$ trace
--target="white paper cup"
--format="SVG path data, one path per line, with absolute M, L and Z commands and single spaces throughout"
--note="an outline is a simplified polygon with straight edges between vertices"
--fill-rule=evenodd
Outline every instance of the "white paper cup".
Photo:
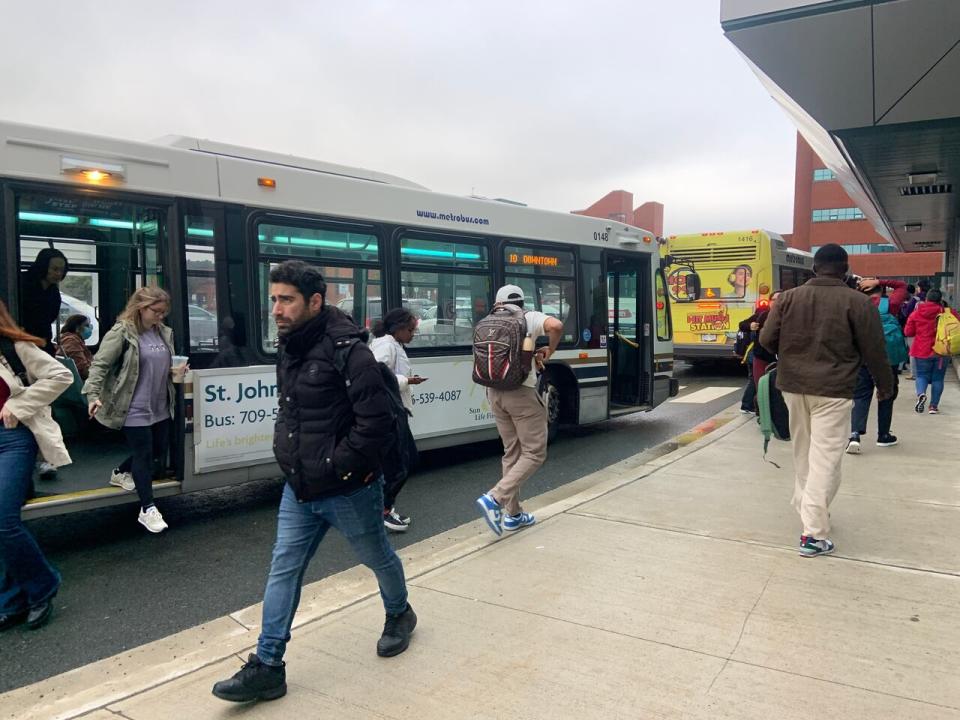
M 184 377 L 188 360 L 188 356 L 174 355 L 171 359 L 172 379 L 174 383 L 181 383 L 184 381 Z

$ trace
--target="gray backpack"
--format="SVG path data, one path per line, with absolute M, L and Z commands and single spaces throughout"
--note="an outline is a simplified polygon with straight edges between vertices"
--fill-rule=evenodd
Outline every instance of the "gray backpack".
M 530 373 L 533 353 L 531 342 L 529 350 L 524 348 L 527 331 L 525 312 L 514 304 L 496 304 L 490 314 L 477 323 L 474 330 L 473 355 L 474 359 L 473 380 L 477 384 L 502 390 L 508 390 L 520 387 Z

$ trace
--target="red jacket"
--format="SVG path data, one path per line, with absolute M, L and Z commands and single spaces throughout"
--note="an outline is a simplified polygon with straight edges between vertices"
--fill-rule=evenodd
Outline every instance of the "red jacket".
M 939 303 L 925 301 L 918 304 L 913 312 L 909 315 L 904 331 L 905 336 L 915 338 L 910 350 L 910 357 L 925 359 L 935 356 L 933 345 L 936 337 L 937 319 L 943 310 Z M 960 317 L 952 308 L 948 310 L 960 321 Z
M 906 282 L 889 279 L 879 281 L 881 286 L 891 290 L 886 296 L 889 302 L 889 313 L 899 319 L 902 306 L 909 298 Z M 877 308 L 883 296 L 878 293 L 871 296 L 871 301 Z

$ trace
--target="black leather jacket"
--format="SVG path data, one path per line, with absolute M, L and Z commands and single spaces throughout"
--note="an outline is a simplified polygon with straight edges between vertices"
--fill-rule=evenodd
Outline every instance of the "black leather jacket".
M 280 400 L 274 439 L 275 457 L 299 500 L 307 501 L 350 492 L 377 478 L 380 472 L 380 451 L 392 428 L 391 410 L 378 366 L 371 351 L 361 339 L 363 334 L 348 316 L 335 307 L 325 306 L 320 313 L 281 340 L 277 371 Z M 334 350 L 337 343 L 354 343 L 342 375 L 334 366 Z

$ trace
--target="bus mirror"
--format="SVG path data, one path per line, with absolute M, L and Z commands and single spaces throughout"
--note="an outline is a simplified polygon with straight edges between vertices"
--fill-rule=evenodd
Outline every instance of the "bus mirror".
M 691 302 L 699 299 L 701 290 L 701 281 L 699 276 L 696 272 L 691 272 L 685 277 L 687 297 Z

